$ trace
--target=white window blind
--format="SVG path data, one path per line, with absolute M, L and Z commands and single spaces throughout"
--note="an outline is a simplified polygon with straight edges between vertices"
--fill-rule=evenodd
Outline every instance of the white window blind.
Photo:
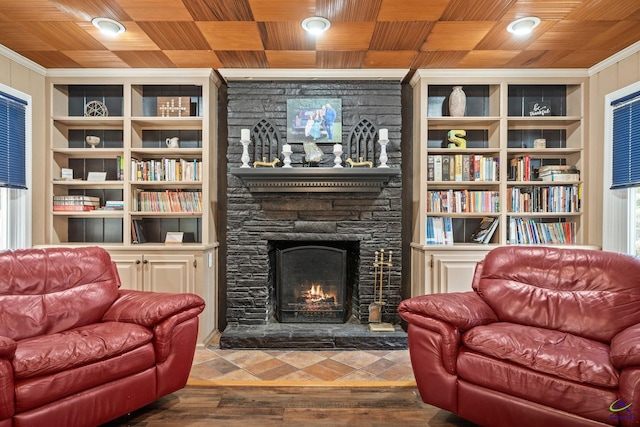
M 634 93 L 612 101 L 611 105 L 613 109 L 612 162 L 612 182 L 611 189 L 617 189 L 635 187 L 640 186 L 640 92 L 634 92 Z
M 27 135 L 26 128 L 26 114 L 27 102 L 13 96 L 0 91 L 0 187 L 26 189 L 26 139 Z

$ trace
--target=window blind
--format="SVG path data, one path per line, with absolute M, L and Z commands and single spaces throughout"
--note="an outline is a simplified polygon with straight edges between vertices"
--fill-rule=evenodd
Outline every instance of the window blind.
M 27 102 L 0 91 L 0 187 L 4 187 L 26 189 L 26 112 Z
M 640 91 L 610 102 L 613 109 L 612 161 L 612 184 L 611 189 L 617 189 L 635 187 L 640 186 Z

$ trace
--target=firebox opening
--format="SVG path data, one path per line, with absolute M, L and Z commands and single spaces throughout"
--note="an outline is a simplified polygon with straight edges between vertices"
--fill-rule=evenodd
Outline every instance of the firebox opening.
M 354 288 L 356 287 L 356 275 L 359 252 L 359 242 L 345 241 L 277 241 L 271 242 L 274 265 L 274 304 L 276 320 L 282 323 L 345 323 L 352 313 Z

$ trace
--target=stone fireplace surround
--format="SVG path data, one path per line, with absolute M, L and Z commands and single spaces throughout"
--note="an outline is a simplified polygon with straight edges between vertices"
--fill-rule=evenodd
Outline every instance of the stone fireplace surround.
M 400 173 L 391 177 L 378 192 L 280 192 L 251 193 L 241 178 L 229 172 L 241 165 L 242 146 L 239 142 L 240 128 L 250 128 L 260 120 L 268 120 L 278 128 L 282 144 L 286 142 L 286 99 L 294 97 L 338 97 L 342 99 L 343 144 L 351 127 L 364 117 L 377 125 L 389 129 L 388 165 L 399 170 L 401 158 L 399 138 L 401 122 L 401 87 L 399 82 L 273 82 L 232 82 L 228 84 L 227 214 L 226 243 L 226 327 L 220 339 L 221 348 L 406 348 L 406 335 L 400 327 L 397 306 L 401 299 L 401 258 L 402 182 Z M 347 323 L 327 325 L 281 324 L 275 320 L 273 274 L 269 264 L 269 241 L 356 241 L 360 248 L 357 285 L 353 292 L 351 316 Z M 396 332 L 368 332 L 368 306 L 373 301 L 375 252 L 381 249 L 393 251 L 394 257 L 389 290 L 385 288 L 386 307 L 383 321 L 396 325 Z M 292 167 L 304 168 L 302 144 L 293 144 Z M 332 144 L 322 144 L 324 155 L 320 167 L 333 167 Z

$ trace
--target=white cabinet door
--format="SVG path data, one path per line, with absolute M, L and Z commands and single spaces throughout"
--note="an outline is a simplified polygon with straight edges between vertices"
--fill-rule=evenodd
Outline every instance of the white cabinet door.
M 457 252 L 453 253 L 451 251 L 443 253 L 434 253 L 432 258 L 433 262 L 433 269 L 432 267 L 434 291 L 438 293 L 465 292 L 472 290 L 471 285 L 473 276 L 477 262 L 482 260 L 488 251 L 481 251 Z
M 142 258 L 139 254 L 121 253 L 110 251 L 111 258 L 115 262 L 121 281 L 121 289 L 138 290 L 143 290 L 143 281 L 142 276 L 143 272 L 142 263 Z
M 145 254 L 143 262 L 144 276 L 144 291 L 181 293 L 195 293 L 195 256 L 192 254 L 181 254 L 173 253 L 171 254 Z

